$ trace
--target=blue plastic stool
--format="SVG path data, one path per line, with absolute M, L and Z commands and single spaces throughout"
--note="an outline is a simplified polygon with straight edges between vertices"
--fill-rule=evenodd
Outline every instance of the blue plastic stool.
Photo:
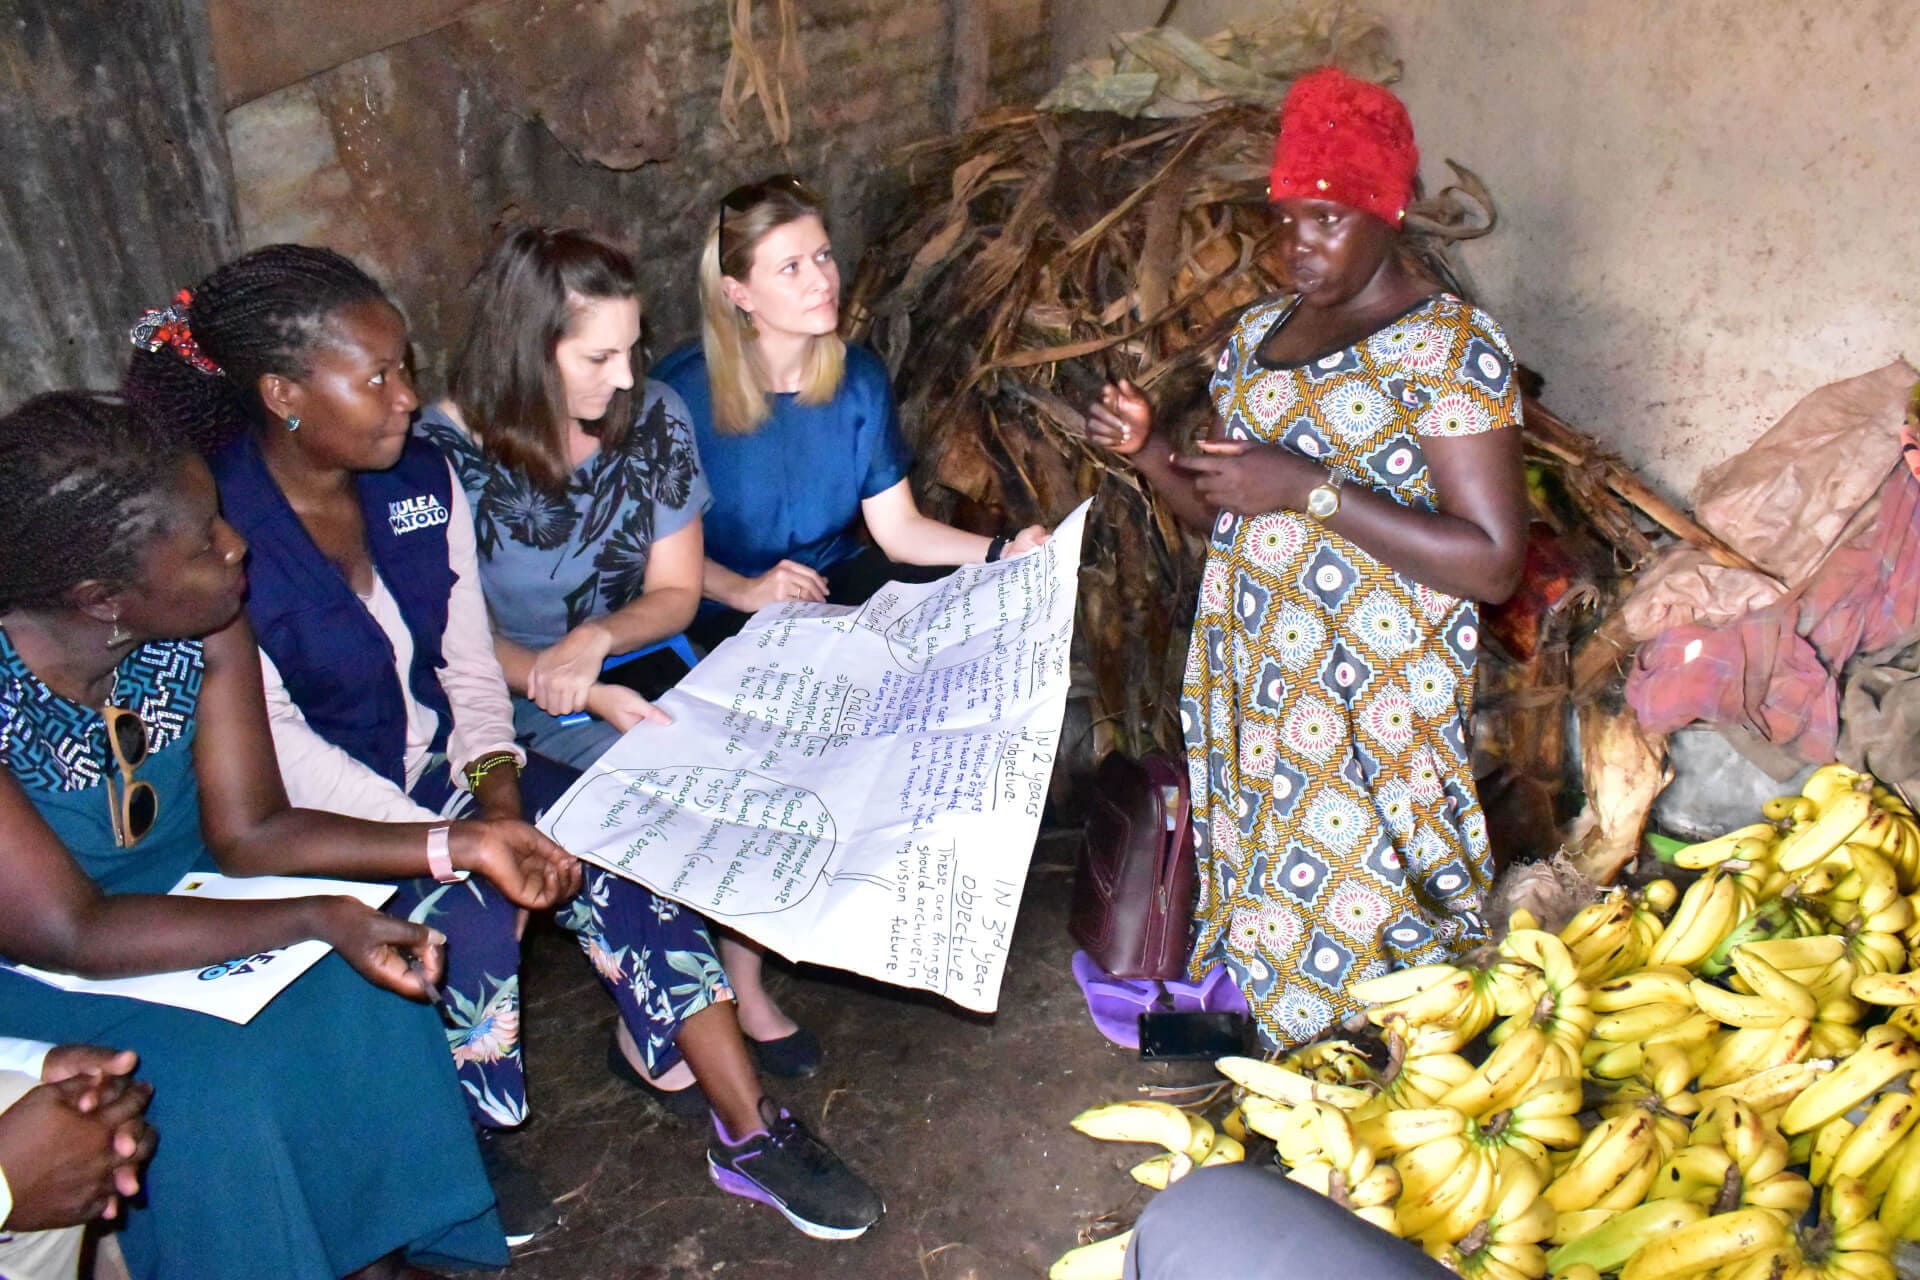
M 602 670 L 603 674 L 634 660 L 666 648 L 680 658 L 690 670 L 697 665 L 698 658 L 690 642 L 684 633 L 677 633 L 645 647 L 622 654 L 611 656 L 603 662 Z M 592 718 L 585 710 L 556 718 L 561 725 L 572 725 L 582 723 Z

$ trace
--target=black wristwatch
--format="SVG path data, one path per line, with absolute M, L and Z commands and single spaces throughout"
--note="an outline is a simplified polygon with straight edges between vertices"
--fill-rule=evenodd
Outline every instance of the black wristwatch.
M 992 563 L 999 560 L 1009 540 L 1005 535 L 992 537 L 989 543 L 984 558 L 983 563 Z

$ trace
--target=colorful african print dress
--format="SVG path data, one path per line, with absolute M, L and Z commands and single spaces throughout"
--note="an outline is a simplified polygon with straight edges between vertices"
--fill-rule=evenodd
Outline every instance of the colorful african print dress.
M 1479 908 L 1490 881 L 1487 833 L 1468 761 L 1478 618 L 1476 605 L 1411 581 L 1302 513 L 1282 511 L 1245 518 L 1222 512 L 1213 528 L 1183 687 L 1182 716 L 1190 766 L 1201 880 L 1193 977 L 1224 960 L 1239 981 L 1267 1044 L 1307 1042 L 1360 1007 L 1346 992 L 1354 982 L 1395 968 L 1457 954 L 1486 934 Z M 1431 510 L 1435 500 L 1421 440 L 1479 433 L 1518 424 L 1519 406 L 1508 343 L 1492 319 L 1453 296 L 1437 294 L 1351 347 L 1296 366 L 1268 366 L 1257 350 L 1291 312 L 1292 298 L 1255 306 L 1239 323 L 1211 383 L 1227 437 L 1278 444 L 1405 506 Z

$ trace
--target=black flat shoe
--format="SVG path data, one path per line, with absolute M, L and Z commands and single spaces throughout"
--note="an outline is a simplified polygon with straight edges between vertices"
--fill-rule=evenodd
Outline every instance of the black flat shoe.
M 477 1133 L 483 1168 L 496 1198 L 496 1204 L 503 1233 L 510 1247 L 519 1247 L 561 1224 L 561 1214 L 537 1176 L 507 1149 L 512 1140 L 504 1135 L 504 1131 L 481 1128 Z
M 812 1033 L 803 1028 L 777 1040 L 763 1041 L 747 1038 L 748 1045 L 761 1071 L 765 1074 L 788 1078 L 802 1078 L 814 1074 L 821 1067 L 823 1052 L 820 1043 Z
M 650 1098 L 673 1117 L 686 1120 L 705 1120 L 709 1113 L 709 1104 L 702 1088 L 697 1082 L 678 1090 L 662 1089 L 646 1079 L 628 1061 L 615 1040 L 608 1047 L 608 1069 L 614 1077 L 634 1087 Z

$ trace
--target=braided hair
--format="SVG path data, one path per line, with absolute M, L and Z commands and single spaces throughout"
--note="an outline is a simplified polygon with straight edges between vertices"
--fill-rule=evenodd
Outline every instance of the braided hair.
M 188 455 L 187 441 L 145 419 L 124 400 L 96 393 L 54 392 L 36 396 L 0 418 L 0 548 L 0 610 L 58 607 L 71 587 L 89 579 L 122 584 L 136 576 L 139 556 L 154 535 L 163 531 L 167 508 L 163 495 L 182 458 Z
M 204 454 L 213 452 L 264 415 L 257 391 L 259 377 L 270 372 L 297 378 L 309 374 L 308 355 L 324 340 L 327 321 L 341 309 L 368 302 L 391 303 L 377 282 L 346 257 L 328 249 L 278 243 L 257 249 L 222 265 L 192 289 L 185 305 L 192 342 L 220 371 L 209 374 L 167 345 L 151 350 L 138 344 L 125 378 L 124 393 L 139 411 L 185 437 Z

